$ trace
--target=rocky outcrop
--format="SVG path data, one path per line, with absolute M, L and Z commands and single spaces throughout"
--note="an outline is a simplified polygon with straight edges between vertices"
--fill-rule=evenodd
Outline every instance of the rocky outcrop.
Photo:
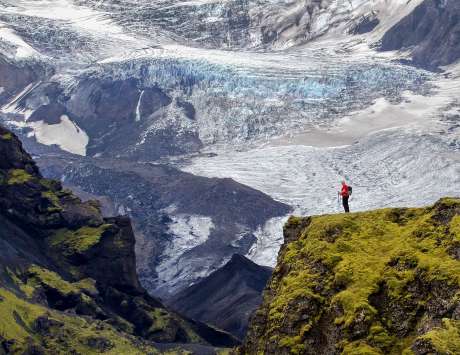
M 410 208 L 386 209 L 360 213 L 331 215 L 302 218 L 292 217 L 285 226 L 285 242 L 279 254 L 276 268 L 264 294 L 263 304 L 253 317 L 245 343 L 239 351 L 243 354 L 453 354 L 460 350 L 460 199 L 446 198 L 427 208 Z
M 429 67 L 451 64 L 460 58 L 460 3 L 456 0 L 425 0 L 418 6 L 407 16 L 394 26 L 382 37 L 381 50 L 395 50 L 406 49 L 412 52 L 413 60 L 414 64 Z
M 24 151 L 20 142 L 10 131 L 0 127 L 0 254 L 0 298 L 1 340 L 0 353 L 43 354 L 61 352 L 79 354 L 88 354 L 110 351 L 117 354 L 134 353 L 138 354 L 157 353 L 156 343 L 194 343 L 209 347 L 214 345 L 231 346 L 237 342 L 231 336 L 200 323 L 186 319 L 167 309 L 157 300 L 149 296 L 140 285 L 137 274 L 134 248 L 135 240 L 129 219 L 125 217 L 103 218 L 96 201 L 83 202 L 70 191 L 63 189 L 59 182 L 43 178 L 31 157 Z
M 174 299 L 168 302 L 172 308 L 189 317 L 217 327 L 226 330 L 241 339 L 245 336 L 250 315 L 260 304 L 262 300 L 262 292 L 272 272 L 271 268 L 258 265 L 241 255 L 235 253 L 230 261 L 220 269 L 199 282 L 177 294 Z

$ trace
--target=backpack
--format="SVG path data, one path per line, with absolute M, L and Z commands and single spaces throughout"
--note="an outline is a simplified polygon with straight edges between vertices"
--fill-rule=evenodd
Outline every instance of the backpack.
M 348 194 L 351 195 L 352 195 L 352 187 L 350 186 L 348 186 Z

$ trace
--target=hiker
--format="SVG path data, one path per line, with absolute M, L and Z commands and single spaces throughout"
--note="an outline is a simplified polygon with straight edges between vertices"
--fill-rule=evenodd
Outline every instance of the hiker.
M 349 187 L 343 179 L 342 183 L 342 187 L 340 192 L 339 193 L 339 194 L 342 198 L 342 202 L 344 209 L 345 213 L 350 213 L 348 201 L 349 203 L 349 198 L 352 192 L 352 189 L 350 185 Z

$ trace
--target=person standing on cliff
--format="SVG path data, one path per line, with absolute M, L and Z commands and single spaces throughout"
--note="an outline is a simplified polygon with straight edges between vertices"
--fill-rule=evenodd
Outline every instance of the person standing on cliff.
M 342 187 L 341 190 L 338 194 L 340 195 L 342 199 L 342 203 L 344 208 L 345 213 L 349 213 L 350 212 L 349 205 L 349 198 L 352 192 L 352 189 L 350 185 L 349 187 L 343 179 L 342 183 Z

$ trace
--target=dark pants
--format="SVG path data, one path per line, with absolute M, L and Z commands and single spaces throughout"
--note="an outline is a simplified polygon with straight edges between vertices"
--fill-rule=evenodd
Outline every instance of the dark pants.
M 343 196 L 342 199 L 344 209 L 346 213 L 349 213 L 350 212 L 349 207 L 348 200 L 349 202 L 349 196 Z

